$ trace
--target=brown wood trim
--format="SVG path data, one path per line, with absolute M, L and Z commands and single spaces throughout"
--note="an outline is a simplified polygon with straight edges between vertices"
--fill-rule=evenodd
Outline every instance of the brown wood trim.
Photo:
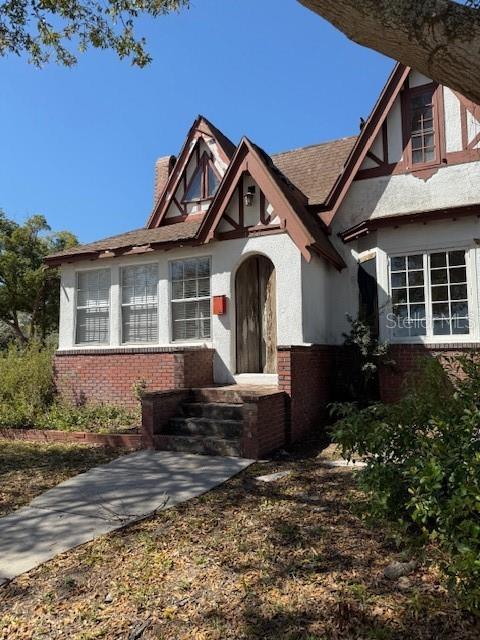
M 338 234 L 345 244 L 380 228 L 401 226 L 407 224 L 422 223 L 427 225 L 428 222 L 445 219 L 450 219 L 454 220 L 461 217 L 472 216 L 480 217 L 480 204 L 475 204 L 456 207 L 419 212 L 380 217 L 364 221 Z
M 244 204 L 243 193 L 244 175 L 242 174 L 239 179 L 238 187 L 239 217 L 239 226 L 243 228 L 244 226 Z
M 388 159 L 389 155 L 388 148 L 388 129 L 387 120 L 386 118 L 382 125 L 382 135 L 383 157 L 383 162 L 384 166 L 389 164 Z M 387 117 L 388 119 L 388 115 L 387 113 Z
M 378 134 L 392 106 L 408 76 L 411 68 L 399 63 L 395 67 L 376 103 L 371 114 L 361 132 L 348 158 L 343 171 L 337 179 L 328 196 L 325 205 L 325 211 L 319 214 L 323 221 L 329 226 L 344 199 L 367 153 Z
M 398 162 L 383 166 L 360 169 L 355 177 L 355 181 L 360 180 L 375 178 L 392 175 L 412 174 L 422 178 L 422 171 L 425 172 L 426 168 L 422 169 L 406 170 L 402 162 Z M 467 149 L 462 151 L 450 152 L 446 154 L 443 162 L 433 167 L 435 172 L 443 166 L 452 166 L 480 160 L 480 149 Z

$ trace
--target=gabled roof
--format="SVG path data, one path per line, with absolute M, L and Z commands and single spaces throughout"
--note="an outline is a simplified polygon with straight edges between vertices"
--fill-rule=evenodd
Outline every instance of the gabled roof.
M 289 234 L 304 256 L 306 260 L 310 260 L 312 251 L 322 256 L 341 270 L 345 265 L 343 260 L 328 240 L 320 222 L 306 209 L 307 199 L 279 170 L 273 163 L 272 159 L 259 147 L 244 137 L 240 142 L 205 218 L 200 231 L 201 238 L 208 242 L 214 238 L 216 229 L 244 172 L 248 172 L 252 176 L 280 219 L 282 227 Z
M 299 189 L 307 196 L 309 205 L 319 205 L 324 203 L 341 171 L 356 141 L 358 136 L 352 136 L 340 139 L 304 147 L 271 155 L 271 159 L 277 168 Z
M 188 133 L 184 144 L 166 183 L 163 190 L 155 204 L 146 225 L 147 228 L 153 228 L 159 226 L 162 220 L 165 215 L 172 198 L 177 188 L 184 170 L 194 152 L 195 147 L 194 143 L 196 139 L 205 135 L 215 139 L 226 164 L 231 160 L 235 150 L 235 145 L 218 129 L 203 116 L 199 115 L 194 122 Z

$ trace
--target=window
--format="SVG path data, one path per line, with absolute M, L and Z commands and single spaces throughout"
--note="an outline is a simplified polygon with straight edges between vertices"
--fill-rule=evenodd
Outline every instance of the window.
M 197 258 L 171 262 L 171 298 L 172 320 L 172 340 L 208 339 L 211 335 L 210 268 L 210 258 Z
M 442 155 L 440 147 L 440 111 L 443 110 L 441 88 L 434 84 L 405 89 L 403 101 L 404 115 L 406 125 L 405 138 L 407 164 L 412 168 L 420 169 L 439 163 Z
M 396 337 L 418 336 L 426 334 L 425 320 L 426 316 L 424 272 L 424 260 L 422 254 L 406 256 L 399 256 L 391 259 L 391 288 L 392 308 L 395 319 L 394 333 Z
M 390 284 L 392 307 L 392 313 L 389 319 L 389 326 L 394 337 L 400 338 L 405 337 L 426 336 L 465 335 L 469 334 L 469 311 L 467 279 L 466 254 L 464 250 L 455 250 L 403 256 L 395 256 L 390 259 Z
M 133 343 L 138 342 L 142 343 L 158 341 L 158 264 L 148 264 L 138 266 L 124 267 L 121 271 L 122 330 L 122 343 Z
M 465 255 L 465 251 L 451 251 L 430 254 L 429 259 L 432 305 L 433 335 L 469 334 L 467 281 Z
M 77 272 L 76 285 L 76 333 L 75 340 L 76 344 L 101 344 L 109 342 L 109 317 L 110 295 L 110 269 L 105 269 Z
M 217 190 L 220 183 L 220 178 L 214 167 L 212 160 L 204 153 L 190 181 L 187 185 L 183 199 L 183 203 L 198 201 L 213 198 Z

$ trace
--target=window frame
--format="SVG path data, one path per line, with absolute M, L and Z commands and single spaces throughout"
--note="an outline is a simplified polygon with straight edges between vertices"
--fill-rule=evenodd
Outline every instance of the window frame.
M 122 264 L 118 266 L 118 298 L 119 334 L 119 342 L 120 346 L 140 346 L 145 345 L 150 346 L 159 344 L 160 336 L 160 266 L 158 261 L 152 261 L 136 264 Z M 157 332 L 156 339 L 152 341 L 124 341 L 123 307 L 134 306 L 134 305 L 123 303 L 123 269 L 150 266 L 152 265 L 156 266 L 157 270 L 156 296 L 157 298 L 156 306 L 157 326 Z
M 181 201 L 181 205 L 196 204 L 208 201 L 213 200 L 218 190 L 222 179 L 214 164 L 213 157 L 209 157 L 207 152 L 204 151 L 197 164 L 188 182 L 186 182 L 184 192 Z M 199 172 L 201 172 L 201 197 L 190 199 L 186 199 L 186 196 L 194 180 Z M 218 181 L 217 189 L 213 195 L 209 195 L 209 189 L 208 170 L 210 166 Z
M 443 91 L 442 86 L 435 82 L 425 84 L 406 88 L 402 91 L 402 121 L 404 154 L 406 169 L 409 172 L 413 173 L 441 165 L 445 156 L 444 114 Z M 433 118 L 433 127 L 435 156 L 433 160 L 427 162 L 413 163 L 412 134 L 412 99 L 427 92 L 431 92 L 432 96 Z
M 171 259 L 168 264 L 168 281 L 169 303 L 169 326 L 170 342 L 175 344 L 184 343 L 196 343 L 201 344 L 213 342 L 212 301 L 213 297 L 212 290 L 212 256 L 195 255 L 186 257 Z M 175 299 L 173 297 L 173 264 L 177 262 L 185 262 L 191 260 L 199 260 L 208 258 L 209 266 L 210 295 L 208 297 Z M 174 338 L 174 331 L 173 306 L 175 302 L 191 301 L 196 302 L 209 299 L 210 323 L 210 336 L 206 338 L 197 337 L 193 338 Z
M 387 295 L 385 307 L 388 315 L 393 313 L 393 308 L 391 278 L 391 262 L 393 258 L 423 254 L 423 265 L 425 296 L 426 335 L 398 337 L 393 334 L 393 329 L 388 328 L 385 314 L 379 310 L 383 318 L 383 337 L 393 344 L 447 344 L 470 343 L 478 341 L 478 332 L 479 312 L 476 299 L 477 275 L 476 263 L 477 255 L 475 248 L 464 243 L 454 243 L 445 248 L 436 246 L 425 249 L 416 248 L 405 251 L 398 250 L 386 252 L 386 289 Z M 436 253 L 446 253 L 456 251 L 465 251 L 465 260 L 467 295 L 470 323 L 469 334 L 433 334 L 433 327 L 432 296 L 431 283 L 430 256 Z
M 94 348 L 97 346 L 111 345 L 112 337 L 112 269 L 109 267 L 90 267 L 92 268 L 87 268 L 75 270 L 74 275 L 75 286 L 74 287 L 74 303 L 73 307 L 74 314 L 73 323 L 73 343 L 74 347 L 89 347 Z M 96 271 L 108 271 L 110 276 L 109 292 L 108 299 L 108 338 L 106 341 L 98 342 L 77 342 L 78 310 L 88 308 L 84 306 L 78 307 L 78 293 L 79 289 L 78 284 L 78 278 L 81 273 L 94 272 Z

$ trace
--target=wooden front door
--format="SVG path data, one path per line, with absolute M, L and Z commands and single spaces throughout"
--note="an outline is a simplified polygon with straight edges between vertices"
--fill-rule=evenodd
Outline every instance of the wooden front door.
M 263 256 L 252 256 L 242 263 L 237 272 L 235 281 L 236 299 L 236 353 L 237 373 L 276 373 L 277 365 L 276 291 L 275 270 L 271 261 Z

